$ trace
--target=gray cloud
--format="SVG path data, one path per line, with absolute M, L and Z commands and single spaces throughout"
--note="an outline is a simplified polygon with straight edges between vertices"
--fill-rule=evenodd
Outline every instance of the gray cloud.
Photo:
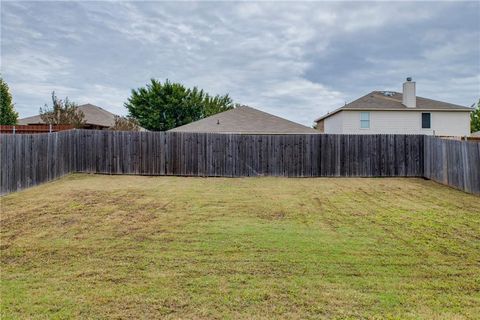
M 79 103 L 93 103 L 117 113 L 124 114 L 123 102 L 128 98 L 131 89 L 145 85 L 151 77 L 182 82 L 189 86 L 198 86 L 214 94 L 228 93 L 237 101 L 309 125 L 318 116 L 372 90 L 380 89 L 399 90 L 405 76 L 413 76 L 417 81 L 419 95 L 470 106 L 478 98 L 480 90 L 480 23 L 478 2 L 448 3 L 336 3 L 208 2 L 19 2 L 3 2 L 1 12 L 2 75 L 10 85 L 18 111 L 23 117 L 37 113 L 40 106 L 48 102 L 52 90 Z

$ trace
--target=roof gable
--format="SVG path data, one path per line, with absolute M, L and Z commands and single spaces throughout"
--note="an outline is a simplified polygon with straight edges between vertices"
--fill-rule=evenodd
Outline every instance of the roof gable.
M 319 132 L 313 129 L 277 116 L 246 106 L 239 106 L 239 107 L 220 113 L 211 116 L 182 126 L 169 130 L 171 132 L 196 132 L 225 133 L 239 133 L 262 134 L 292 134 L 309 133 L 318 134 Z
M 84 113 L 85 118 L 84 118 L 87 124 L 101 126 L 106 127 L 110 127 L 114 125 L 115 121 L 115 114 L 97 106 L 90 104 L 78 105 L 78 109 Z M 40 115 L 19 119 L 18 123 L 21 125 L 36 124 L 42 124 L 46 123 L 42 120 Z
M 85 104 L 78 107 L 84 114 L 86 123 L 96 125 L 107 127 L 112 127 L 115 123 L 115 117 L 116 115 L 104 109 L 94 105 L 90 104 Z

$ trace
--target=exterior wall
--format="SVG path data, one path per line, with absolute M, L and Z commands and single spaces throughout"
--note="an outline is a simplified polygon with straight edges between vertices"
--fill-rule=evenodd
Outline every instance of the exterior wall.
M 325 131 L 324 122 L 324 120 L 321 120 L 316 123 L 315 129 L 322 133 L 326 132 Z
M 324 119 L 325 125 L 325 133 L 362 134 L 422 134 L 442 136 L 468 136 L 470 133 L 470 119 L 469 112 L 455 112 L 431 111 L 431 129 L 421 129 L 421 113 L 429 111 L 363 111 L 364 112 L 370 112 L 370 129 L 364 129 L 360 128 L 360 115 L 362 111 L 346 111 L 344 110 Z
M 344 111 L 341 111 L 329 117 L 324 119 L 324 133 L 331 134 L 340 134 L 344 133 L 343 124 L 344 117 L 343 115 Z M 360 126 L 360 118 L 358 118 L 358 126 Z M 360 117 L 359 113 L 357 117 Z

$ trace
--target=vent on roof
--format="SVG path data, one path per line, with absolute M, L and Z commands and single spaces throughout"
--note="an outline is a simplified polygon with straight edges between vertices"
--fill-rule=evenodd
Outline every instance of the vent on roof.
M 382 92 L 384 96 L 390 97 L 395 95 L 395 92 L 388 91 L 384 91 Z

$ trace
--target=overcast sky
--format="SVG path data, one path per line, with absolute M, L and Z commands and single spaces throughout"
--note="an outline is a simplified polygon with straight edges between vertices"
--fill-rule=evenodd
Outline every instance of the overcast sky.
M 480 98 L 480 2 L 401 2 L 397 3 L 335 2 L 322 3 L 220 2 L 7 2 L 1 1 L 1 74 L 10 86 L 16 107 L 22 117 L 37 114 L 40 107 L 50 102 L 50 94 L 54 89 L 59 97 L 68 97 L 79 104 L 91 103 L 118 114 L 127 114 L 123 104 L 127 99 L 131 89 L 143 86 L 152 78 L 180 82 L 188 86 L 197 86 L 212 94 L 230 94 L 235 101 L 308 125 L 317 117 L 373 90 L 388 90 L 399 91 L 406 76 L 412 76 L 417 83 L 417 95 L 468 106 Z

